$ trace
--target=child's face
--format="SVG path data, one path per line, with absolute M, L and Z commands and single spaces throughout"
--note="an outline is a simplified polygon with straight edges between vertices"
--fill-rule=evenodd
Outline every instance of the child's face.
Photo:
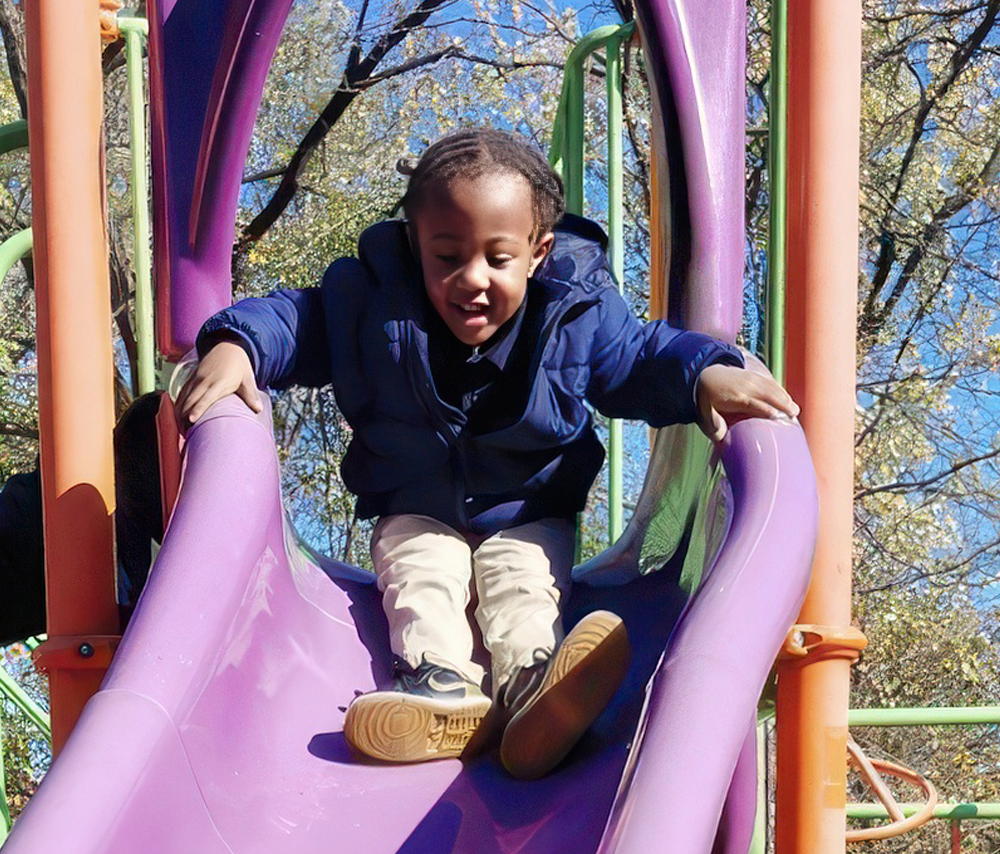
M 454 335 L 465 344 L 475 346 L 488 341 L 499 328 L 514 315 L 524 299 L 528 280 L 551 246 L 554 237 L 550 232 L 537 240 L 530 239 L 534 226 L 531 188 L 523 176 L 511 174 L 488 174 L 472 179 L 457 179 L 427 195 L 414 219 L 418 249 L 427 293 L 434 307 Z

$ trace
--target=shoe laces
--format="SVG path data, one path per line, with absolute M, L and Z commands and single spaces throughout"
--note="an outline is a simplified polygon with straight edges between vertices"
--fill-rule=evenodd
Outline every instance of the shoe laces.
M 401 692 L 426 696 L 465 696 L 477 687 L 459 673 L 449 668 L 423 660 L 415 669 L 404 660 L 397 657 L 394 662 L 393 673 L 393 689 Z

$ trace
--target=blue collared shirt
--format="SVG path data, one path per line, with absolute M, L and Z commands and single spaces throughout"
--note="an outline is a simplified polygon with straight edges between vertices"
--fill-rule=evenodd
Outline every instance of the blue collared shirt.
M 521 331 L 528 301 L 527 296 L 515 312 L 486 343 L 475 347 L 467 345 L 457 339 L 442 320 L 434 313 L 429 328 L 428 343 L 431 371 L 437 393 L 443 402 L 458 409 L 472 421 L 476 404 L 508 367 Z

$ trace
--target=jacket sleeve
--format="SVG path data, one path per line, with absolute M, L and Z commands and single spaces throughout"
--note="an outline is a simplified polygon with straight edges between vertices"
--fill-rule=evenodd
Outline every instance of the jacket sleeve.
M 699 419 L 695 398 L 695 387 L 701 371 L 709 365 L 719 363 L 743 367 L 744 361 L 738 349 L 706 334 L 680 330 L 669 326 L 666 321 L 639 322 L 615 289 L 602 289 L 599 307 L 600 317 L 591 352 L 590 380 L 587 392 L 588 400 L 602 413 L 610 417 L 640 419 L 657 428 L 674 423 L 690 423 Z
M 229 339 L 241 344 L 250 356 L 258 386 L 280 389 L 293 384 L 318 387 L 332 382 L 322 294 L 320 287 L 297 290 L 279 290 L 265 297 L 242 300 L 212 316 L 201 328 L 196 344 L 200 358 L 221 339 Z

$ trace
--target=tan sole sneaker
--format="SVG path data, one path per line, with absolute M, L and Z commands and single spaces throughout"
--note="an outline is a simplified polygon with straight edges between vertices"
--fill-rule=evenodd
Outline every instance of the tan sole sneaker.
M 404 763 L 459 756 L 491 706 L 491 700 L 485 696 L 456 699 L 443 699 L 392 691 L 376 691 L 357 697 L 348 708 L 344 724 L 344 735 L 350 745 L 367 756 L 384 761 Z
M 503 765 L 512 776 L 523 779 L 535 779 L 548 773 L 557 766 L 606 707 L 625 677 L 632 656 L 624 624 L 618 616 L 606 611 L 596 611 L 583 618 L 567 636 L 554 655 L 537 692 L 511 720 L 504 731 L 500 754 Z

